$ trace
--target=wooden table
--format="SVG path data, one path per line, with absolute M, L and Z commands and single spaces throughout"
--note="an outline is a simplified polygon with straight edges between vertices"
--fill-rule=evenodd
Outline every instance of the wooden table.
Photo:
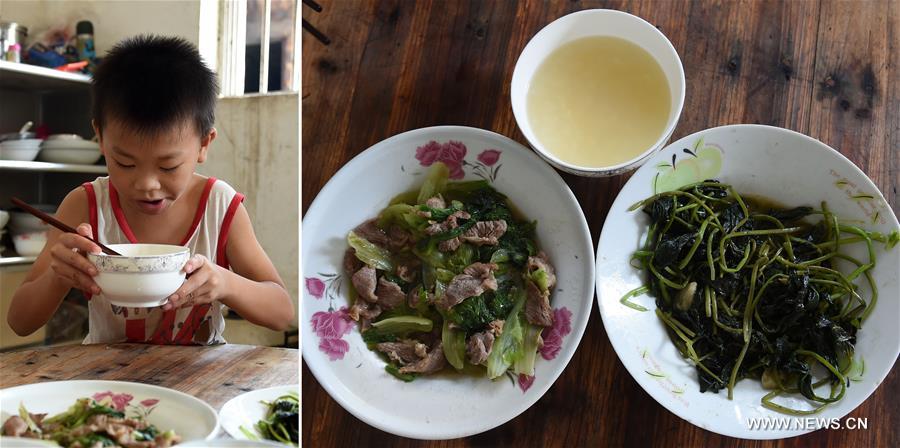
M 143 344 L 94 344 L 90 345 L 71 345 L 23 350 L 0 354 L 0 388 L 48 381 L 71 380 L 111 380 L 136 382 L 166 387 L 190 394 L 206 402 L 218 411 L 229 399 L 248 391 L 299 382 L 299 350 L 230 344 L 206 347 L 153 345 Z
M 328 179 L 348 160 L 374 143 L 401 132 L 427 126 L 452 124 L 486 128 L 527 144 L 517 127 L 510 107 L 509 85 L 516 59 L 530 38 L 542 27 L 567 13 L 590 8 L 615 8 L 643 17 L 667 35 L 682 58 L 687 82 L 686 102 L 672 141 L 696 131 L 725 124 L 760 123 L 788 128 L 810 135 L 841 151 L 873 179 L 896 213 L 900 146 L 900 4 L 896 1 L 738 1 L 708 2 L 656 1 L 543 2 L 539 1 L 421 1 L 389 0 L 373 2 L 321 0 L 322 13 L 304 7 L 302 16 L 332 41 L 327 47 L 305 32 L 303 36 L 303 151 L 302 199 L 304 211 Z M 646 446 L 900 446 L 900 380 L 896 367 L 876 392 L 849 416 L 868 418 L 868 430 L 824 430 L 774 443 L 742 441 L 721 436 L 688 424 L 656 403 L 627 373 L 610 345 L 597 312 L 593 313 L 576 355 L 550 391 L 529 410 L 503 426 L 474 437 L 448 442 L 428 443 L 395 437 L 362 423 L 335 403 L 303 366 L 303 442 L 308 446 Z M 611 204 L 629 175 L 603 179 L 592 179 L 563 175 L 584 209 L 595 243 Z

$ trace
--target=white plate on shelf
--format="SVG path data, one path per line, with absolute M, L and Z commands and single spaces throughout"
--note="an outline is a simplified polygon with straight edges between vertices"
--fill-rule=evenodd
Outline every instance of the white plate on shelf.
M 86 150 L 91 149 L 99 151 L 99 145 L 96 141 L 85 140 L 63 139 L 61 140 L 46 140 L 40 145 L 42 149 L 82 149 Z
M 265 417 L 268 407 L 261 402 L 270 402 L 293 391 L 299 394 L 299 387 L 295 385 L 283 385 L 247 392 L 233 398 L 224 404 L 219 413 L 220 422 L 224 431 L 234 439 L 249 440 L 246 434 L 241 431 L 241 426 L 262 439 L 255 427 L 256 423 Z M 277 446 L 286 446 L 281 443 Z
M 823 199 L 841 221 L 849 221 L 871 230 L 887 234 L 900 228 L 892 209 L 872 181 L 847 158 L 818 140 L 786 129 L 757 125 L 731 125 L 701 131 L 670 144 L 634 173 L 618 195 L 607 217 L 597 248 L 597 299 L 605 330 L 619 358 L 636 381 L 659 403 L 678 416 L 699 427 L 728 436 L 749 439 L 777 439 L 797 436 L 817 429 L 804 424 L 803 417 L 796 418 L 764 408 L 760 400 L 767 392 L 758 381 L 746 380 L 736 383 L 733 400 L 728 400 L 727 391 L 700 393 L 695 367 L 681 357 L 655 313 L 655 299 L 647 295 L 630 299 L 649 310 L 643 313 L 619 303 L 624 294 L 643 284 L 643 274 L 629 262 L 645 236 L 648 220 L 642 211 L 627 211 L 634 204 L 655 194 L 707 179 L 717 179 L 732 186 L 743 195 L 751 194 L 773 199 L 787 207 L 808 205 L 818 209 Z M 865 371 L 860 381 L 851 383 L 842 400 L 809 417 L 821 419 L 841 419 L 870 396 L 890 371 L 900 351 L 898 267 L 900 263 L 900 246 L 888 251 L 883 244 L 876 244 L 877 264 L 873 272 L 880 296 L 875 309 L 857 334 L 856 355 L 865 361 Z M 751 418 L 786 418 L 800 425 L 791 429 L 753 430 L 749 427 Z M 777 399 L 777 403 L 803 409 L 811 407 L 805 399 L 785 396 Z M 856 244 L 850 255 L 866 260 L 865 245 Z
M 66 148 L 44 147 L 38 155 L 38 160 L 46 162 L 55 163 L 93 165 L 100 159 L 101 155 L 99 149 L 87 148 L 88 149 L 78 148 Z
M 0 419 L 3 423 L 12 415 L 17 415 L 20 402 L 32 413 L 46 413 L 54 415 L 65 411 L 80 398 L 92 397 L 96 394 L 111 392 L 118 395 L 114 400 L 121 399 L 123 403 L 127 401 L 126 410 L 149 410 L 147 421 L 155 425 L 160 431 L 173 430 L 185 441 L 196 440 L 209 440 L 219 433 L 219 421 L 215 410 L 205 402 L 188 394 L 171 389 L 152 385 L 130 382 L 110 381 L 75 380 L 45 382 L 0 389 Z M 130 401 L 123 394 L 131 396 Z
M 422 439 L 449 439 L 472 435 L 498 427 L 528 409 L 549 390 L 575 353 L 591 313 L 594 291 L 594 261 L 591 235 L 578 200 L 558 174 L 529 149 L 508 138 L 486 130 L 455 126 L 441 126 L 408 131 L 375 144 L 342 167 L 321 190 L 303 218 L 304 236 L 302 262 L 305 285 L 302 301 L 303 357 L 319 384 L 344 408 L 368 424 L 400 436 Z M 421 187 L 428 169 L 436 161 L 442 161 L 450 167 L 450 181 L 485 180 L 510 199 L 526 219 L 537 221 L 536 231 L 538 243 L 557 270 L 558 284 L 551 298 L 556 324 L 544 331 L 545 346 L 535 363 L 534 377 L 503 375 L 493 382 L 485 376 L 446 374 L 421 377 L 410 383 L 403 382 L 385 371 L 385 361 L 366 347 L 356 324 L 347 317 L 349 279 L 343 273 L 342 263 L 348 232 L 384 209 L 395 195 Z

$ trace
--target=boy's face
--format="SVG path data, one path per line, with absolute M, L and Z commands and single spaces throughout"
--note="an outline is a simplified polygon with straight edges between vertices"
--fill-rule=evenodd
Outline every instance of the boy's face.
M 207 135 L 201 138 L 193 128 L 175 126 L 152 137 L 139 135 L 121 123 L 108 121 L 100 134 L 94 124 L 95 131 L 100 137 L 101 151 L 105 157 L 110 180 L 118 192 L 122 206 L 145 214 L 154 215 L 162 213 L 188 190 L 196 165 L 205 161 L 209 145 L 217 133 L 214 129 Z

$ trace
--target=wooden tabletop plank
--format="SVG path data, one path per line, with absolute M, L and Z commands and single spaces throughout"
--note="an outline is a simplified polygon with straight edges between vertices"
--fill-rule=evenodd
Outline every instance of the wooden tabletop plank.
M 181 391 L 197 397 L 217 409 L 230 399 L 245 392 L 275 386 L 295 384 L 299 383 L 299 350 L 230 344 L 207 347 L 195 347 L 137 344 L 94 344 L 90 345 L 71 345 L 21 350 L 0 354 L 0 388 L 50 381 L 77 380 L 104 380 L 127 381 L 156 385 Z
M 897 84 L 900 78 L 898 34 L 900 30 L 900 3 L 889 0 L 861 3 L 852 2 L 829 2 L 822 5 L 817 42 L 821 50 L 817 54 L 814 82 L 816 87 L 811 106 L 810 134 L 831 146 L 838 149 L 869 176 L 883 193 L 897 214 L 896 196 L 897 182 L 896 174 L 898 145 L 897 133 L 900 128 L 900 116 L 897 103 Z M 887 137 L 892 133 L 894 137 L 892 145 Z M 887 96 L 890 88 L 893 96 Z
M 336 41 L 329 46 L 303 35 L 303 212 L 326 182 L 342 165 L 371 145 L 400 132 L 427 126 L 453 124 L 486 128 L 527 144 L 512 115 L 509 87 L 516 60 L 528 41 L 543 27 L 567 13 L 590 8 L 613 8 L 636 14 L 658 27 L 670 40 L 683 60 L 687 84 L 685 106 L 672 140 L 710 127 L 739 123 L 761 123 L 793 129 L 819 139 L 847 155 L 873 179 L 897 212 L 897 175 L 900 170 L 900 74 L 897 67 L 898 2 L 887 0 L 861 2 L 807 1 L 726 1 L 696 2 L 639 0 L 569 1 L 415 1 L 344 2 L 322 0 L 323 13 L 304 12 L 304 17 Z M 396 437 L 366 425 L 335 403 L 303 365 L 304 410 L 303 421 L 304 442 L 316 446 L 657 446 L 900 446 L 896 424 L 900 416 L 896 398 L 900 392 L 900 379 L 894 369 L 871 398 L 849 416 L 869 418 L 869 430 L 824 430 L 778 442 L 750 442 L 719 436 L 685 422 L 656 403 L 627 373 L 609 342 L 598 313 L 593 310 L 581 343 L 571 362 L 547 394 L 522 415 L 493 430 L 466 439 L 438 442 L 422 442 Z M 566 175 L 562 176 L 580 201 L 595 244 L 611 204 L 630 174 L 597 180 Z M 839 93 L 822 89 L 827 75 L 834 72 L 846 78 Z M 871 112 L 855 117 L 859 104 Z M 874 78 L 872 89 L 863 81 Z M 844 112 L 842 98 L 851 104 Z

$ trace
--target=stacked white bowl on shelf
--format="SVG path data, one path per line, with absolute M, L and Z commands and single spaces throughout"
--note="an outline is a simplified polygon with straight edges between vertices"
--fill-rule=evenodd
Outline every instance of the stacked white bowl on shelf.
M 41 139 L 31 138 L 25 139 L 13 139 L 0 142 L 0 160 L 29 161 L 33 161 L 41 150 Z
M 26 212 L 19 210 L 10 211 L 10 230 L 15 250 L 20 256 L 37 256 L 44 247 L 49 226 L 38 218 Z M 49 214 L 55 214 L 57 207 L 54 205 L 34 205 L 34 207 Z
M 6 232 L 5 227 L 8 222 L 10 218 L 10 213 L 4 210 L 0 210 L 0 241 L 1 241 Z M 0 243 L 0 258 L 2 258 L 2 254 L 5 250 L 5 246 Z
M 92 165 L 97 162 L 101 156 L 99 146 L 96 142 L 85 140 L 80 136 L 76 134 L 55 134 L 48 137 L 41 145 L 41 151 L 38 157 L 40 161 L 59 163 Z

